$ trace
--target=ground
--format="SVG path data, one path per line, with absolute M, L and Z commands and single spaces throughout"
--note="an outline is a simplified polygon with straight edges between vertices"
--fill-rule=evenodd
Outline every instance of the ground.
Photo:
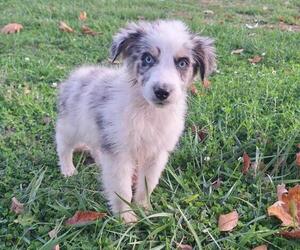
M 280 229 L 280 223 L 277 219 L 268 217 L 265 209 L 276 201 L 276 185 L 282 183 L 290 187 L 300 182 L 300 170 L 295 163 L 295 156 L 300 138 L 300 49 L 299 16 L 300 4 L 298 0 L 282 1 L 277 0 L 263 1 L 154 1 L 146 0 L 102 1 L 96 0 L 84 1 L 0 0 L 0 26 L 13 22 L 21 23 L 25 28 L 18 34 L 0 35 L 0 249 L 49 249 L 57 243 L 64 249 L 174 249 L 179 241 L 198 249 L 250 249 L 261 244 L 267 244 L 270 249 L 300 249 L 299 241 L 284 239 L 277 234 Z M 139 19 L 152 20 L 159 17 L 184 20 L 192 30 L 215 39 L 218 57 L 218 70 L 210 79 L 212 88 L 206 89 L 197 81 L 198 94 L 190 97 L 186 128 L 177 150 L 172 155 L 158 187 L 151 197 L 153 209 L 148 216 L 139 211 L 140 221 L 136 224 L 127 226 L 111 215 L 91 225 L 79 227 L 67 227 L 63 222 L 78 210 L 108 211 L 107 205 L 100 191 L 101 187 L 97 180 L 99 171 L 83 154 L 77 154 L 75 162 L 80 174 L 67 179 L 62 177 L 57 166 L 54 138 L 54 128 L 56 116 L 56 85 L 77 65 L 89 63 L 108 63 L 108 50 L 113 34 L 128 21 L 135 21 Z M 219 215 L 230 212 L 235 209 L 241 215 L 237 227 L 229 233 L 220 232 L 217 224 Z M 103 33 L 96 36 L 86 36 L 79 33 L 82 21 L 78 20 L 79 11 L 86 11 L 88 17 L 85 23 L 93 29 Z M 241 171 L 243 164 L 241 160 L 244 150 L 257 164 L 257 170 L 244 175 Z M 25 212 L 18 216 L 10 210 L 12 196 L 25 204 Z M 75 29 L 76 33 L 63 33 L 58 28 L 59 21 L 65 21 Z M 60 230 L 57 238 L 51 240 L 47 233 L 56 227 Z M 248 60 L 256 55 L 263 57 L 262 61 L 252 65 Z M 230 54 L 235 49 L 245 49 L 241 54 Z M 195 127 L 202 132 L 200 138 L 195 131 Z M 215 185 L 215 180 L 220 180 L 220 186 Z

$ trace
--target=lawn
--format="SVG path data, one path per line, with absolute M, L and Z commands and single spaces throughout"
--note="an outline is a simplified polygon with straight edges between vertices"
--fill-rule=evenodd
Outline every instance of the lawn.
M 125 0 L 121 1 L 97 0 L 82 1 L 0 0 L 0 27 L 11 22 L 19 22 L 25 27 L 19 34 L 0 35 L 0 249 L 51 249 L 56 243 L 63 249 L 175 249 L 178 243 L 188 244 L 197 249 L 249 249 L 262 244 L 268 245 L 268 249 L 300 249 L 300 241 L 279 237 L 280 221 L 267 215 L 267 208 L 276 201 L 276 186 L 282 182 L 291 187 L 300 182 L 300 168 L 296 166 L 295 158 L 300 140 L 300 48 L 299 18 L 300 4 L 298 0 L 232 1 L 175 1 Z M 198 94 L 190 96 L 186 128 L 176 151 L 172 155 L 158 187 L 151 197 L 153 210 L 148 216 L 139 211 L 140 220 L 137 224 L 126 226 L 110 214 L 104 219 L 89 225 L 78 227 L 68 227 L 63 222 L 78 210 L 92 210 L 109 212 L 98 181 L 99 169 L 83 154 L 79 154 L 74 158 L 79 175 L 64 179 L 60 174 L 55 150 L 54 133 L 57 86 L 73 68 L 82 64 L 108 64 L 108 51 L 113 34 L 129 21 L 153 20 L 159 18 L 179 19 L 185 21 L 192 30 L 215 39 L 218 57 L 218 71 L 209 78 L 211 85 L 209 90 L 196 81 Z M 230 232 L 221 232 L 218 228 L 218 217 L 235 209 L 240 217 L 237 227 Z M 77 19 L 81 10 L 87 11 L 87 19 L 84 23 L 94 30 L 102 33 L 95 36 L 81 35 L 80 28 L 83 22 Z M 241 159 L 245 151 L 258 168 L 242 174 L 243 163 Z M 10 210 L 12 196 L 25 204 L 25 211 L 18 216 Z M 75 33 L 61 32 L 58 28 L 59 21 L 64 21 L 75 29 Z M 59 231 L 57 238 L 50 239 L 48 232 L 55 228 Z M 263 60 L 253 65 L 249 60 L 255 56 L 260 56 Z M 207 135 L 204 141 L 195 132 L 195 127 Z M 245 49 L 241 54 L 230 54 L 235 49 Z M 215 185 L 217 180 L 221 181 L 219 187 Z

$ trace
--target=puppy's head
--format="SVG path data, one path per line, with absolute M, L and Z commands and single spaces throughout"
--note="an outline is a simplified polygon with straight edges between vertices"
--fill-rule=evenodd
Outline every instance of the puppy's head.
M 143 96 L 149 103 L 158 106 L 162 106 L 176 102 L 185 96 L 187 88 L 192 81 L 198 71 L 202 80 L 215 69 L 215 50 L 212 39 L 192 34 L 182 22 L 178 21 L 161 21 L 151 22 L 153 23 L 145 22 L 133 23 L 122 29 L 114 37 L 111 49 L 111 56 L 114 61 L 118 56 L 122 56 L 127 67 L 136 80 Z

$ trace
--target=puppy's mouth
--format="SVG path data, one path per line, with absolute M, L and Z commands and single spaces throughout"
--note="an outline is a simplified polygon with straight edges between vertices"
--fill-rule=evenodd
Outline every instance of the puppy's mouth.
M 170 101 L 166 100 L 166 101 L 153 100 L 152 103 L 156 106 L 160 108 L 167 106 L 169 103 L 170 105 Z

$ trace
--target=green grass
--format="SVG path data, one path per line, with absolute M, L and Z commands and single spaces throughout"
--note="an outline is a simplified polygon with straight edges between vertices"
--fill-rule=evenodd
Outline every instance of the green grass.
M 299 25 L 300 4 L 298 0 L 284 1 L 157 1 L 141 0 L 108 1 L 92 0 L 88 1 L 0 0 L 0 27 L 10 22 L 18 22 L 24 25 L 22 33 L 11 35 L 0 35 L 0 249 L 50 249 L 56 242 L 64 249 L 175 249 L 177 241 L 204 249 L 249 249 L 260 244 L 267 244 L 270 249 L 300 249 L 299 241 L 283 239 L 276 234 L 280 229 L 280 221 L 267 217 L 266 208 L 276 201 L 276 185 L 282 182 L 290 187 L 300 182 L 300 169 L 295 166 L 295 155 L 300 138 L 300 33 L 269 29 L 268 25 L 276 25 L 282 17 L 287 23 Z M 136 225 L 126 226 L 112 216 L 88 226 L 69 228 L 62 223 L 77 210 L 90 210 L 107 211 L 107 204 L 99 191 L 98 170 L 94 165 L 85 163 L 85 155 L 78 155 L 75 161 L 80 174 L 65 180 L 59 172 L 54 142 L 54 128 L 56 113 L 56 89 L 51 85 L 62 81 L 72 69 L 80 64 L 106 62 L 112 35 L 129 20 L 136 20 L 142 15 L 147 21 L 159 18 L 174 18 L 183 20 L 195 31 L 215 38 L 218 56 L 218 72 L 211 77 L 212 87 L 209 91 L 198 85 L 200 95 L 190 98 L 186 128 L 177 151 L 173 153 L 158 187 L 151 197 L 153 210 L 148 216 L 139 211 L 140 221 Z M 237 209 L 240 216 L 238 225 L 231 233 L 221 233 L 217 226 L 218 215 Z M 245 176 L 241 173 L 242 165 L 240 158 L 245 150 L 253 161 L 258 160 L 262 167 L 255 175 L 251 172 Z M 86 24 L 103 35 L 93 37 L 80 35 L 79 10 L 84 10 L 89 14 Z M 11 200 L 14 196 L 26 205 L 25 213 L 17 216 L 10 211 Z M 201 143 L 191 130 L 193 124 L 208 131 L 208 139 Z M 78 31 L 74 34 L 63 33 L 58 30 L 58 23 L 62 19 Z M 264 60 L 256 65 L 249 64 L 248 58 L 264 54 Z M 58 238 L 51 241 L 47 233 L 55 227 L 59 229 Z M 218 189 L 212 189 L 212 182 L 218 178 L 223 181 Z M 244 48 L 242 55 L 230 55 L 231 50 Z M 247 29 L 245 24 L 252 24 L 260 23 L 257 29 Z M 203 10 L 212 10 L 214 14 L 204 14 Z M 50 122 L 45 122 L 45 117 L 51 117 Z

